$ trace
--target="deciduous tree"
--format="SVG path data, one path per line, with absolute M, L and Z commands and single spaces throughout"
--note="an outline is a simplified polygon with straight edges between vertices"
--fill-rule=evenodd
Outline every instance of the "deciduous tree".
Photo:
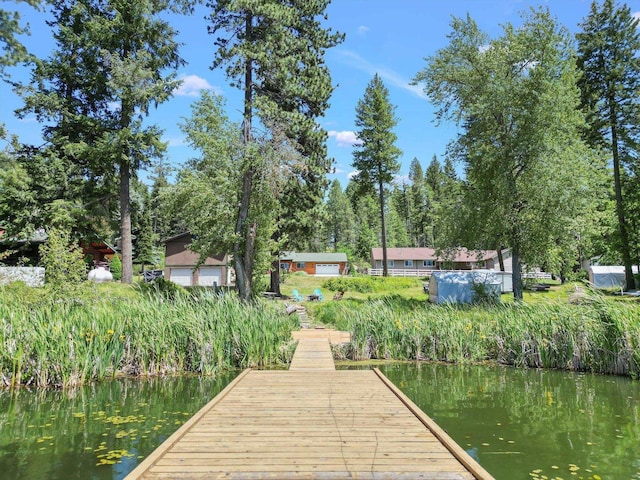
M 462 134 L 451 146 L 450 153 L 465 164 L 464 207 L 459 213 L 465 227 L 459 231 L 469 248 L 491 248 L 502 243 L 512 249 L 514 298 L 522 300 L 521 265 L 548 265 L 553 259 L 546 254 L 562 238 L 571 235 L 568 219 L 577 217 L 592 192 L 591 183 L 592 173 L 589 152 L 580 139 L 579 130 L 583 123 L 583 117 L 578 110 L 579 94 L 576 84 L 578 75 L 568 33 L 558 25 L 546 9 L 531 9 L 518 29 L 506 23 L 502 37 L 492 40 L 479 30 L 476 24 L 468 15 L 466 19 L 453 18 L 448 45 L 429 58 L 427 67 L 416 75 L 416 80 L 425 82 L 425 91 L 438 108 L 437 119 L 451 118 L 462 123 Z

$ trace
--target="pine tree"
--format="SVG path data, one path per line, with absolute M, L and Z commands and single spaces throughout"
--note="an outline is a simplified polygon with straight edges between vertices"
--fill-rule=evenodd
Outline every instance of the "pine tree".
M 417 158 L 414 158 L 410 166 L 409 175 L 411 182 L 409 193 L 411 199 L 410 203 L 411 207 L 410 212 L 413 242 L 416 247 L 423 247 L 431 245 L 429 218 L 434 214 L 428 187 L 422 167 Z
M 25 61 L 29 58 L 29 54 L 23 44 L 19 41 L 18 36 L 30 33 L 28 27 L 20 25 L 20 14 L 15 11 L 11 11 L 0 9 L 0 44 L 3 52 L 0 56 L 0 79 L 8 80 L 9 76 L 5 68 Z M 22 0 L 37 8 L 41 4 L 40 0 Z
M 153 0 L 66 0 L 53 3 L 54 20 L 49 23 L 54 30 L 57 49 L 49 59 L 39 62 L 30 85 L 23 90 L 26 106 L 23 112 L 34 112 L 39 119 L 47 122 L 44 134 L 58 156 L 78 166 L 81 172 L 88 172 L 88 187 L 95 180 L 103 183 L 106 191 L 113 191 L 116 184 L 119 194 L 120 234 L 122 244 L 123 282 L 132 283 L 131 182 L 139 168 L 162 154 L 165 145 L 160 142 L 161 133 L 156 127 L 143 125 L 143 118 L 149 114 L 150 107 L 166 101 L 179 83 L 175 78 L 175 69 L 183 63 L 178 54 L 178 44 L 173 40 L 177 32 L 160 16 L 168 11 L 184 11 L 189 2 L 180 0 L 161 2 Z
M 352 165 L 359 173 L 353 179 L 361 187 L 362 191 L 377 192 L 381 225 L 381 240 L 383 252 L 383 275 L 387 276 L 388 272 L 387 268 L 385 210 L 385 186 L 391 183 L 400 166 L 397 160 L 403 152 L 395 146 L 397 136 L 392 131 L 398 121 L 394 114 L 395 107 L 389 102 L 389 93 L 377 73 L 367 87 L 363 98 L 359 100 L 356 109 L 356 118 L 357 136 L 362 141 L 362 145 L 356 147 L 353 153 L 354 159 Z
M 266 127 L 280 129 L 299 153 L 302 161 L 288 167 L 290 178 L 281 192 L 283 211 L 275 211 L 280 229 L 274 232 L 274 240 L 279 244 L 292 231 L 309 231 L 313 228 L 315 207 L 320 205 L 326 184 L 324 178 L 330 167 L 325 148 L 326 132 L 317 124 L 317 120 L 326 110 L 332 89 L 329 72 L 324 62 L 324 51 L 342 42 L 343 36 L 322 27 L 318 17 L 324 16 L 329 0 L 295 0 L 285 3 L 275 0 L 263 0 L 259 2 L 217 0 L 207 3 L 212 10 L 209 32 L 217 35 L 214 68 L 223 66 L 233 85 L 241 89 L 244 95 L 242 135 L 246 145 L 253 142 L 253 116 L 258 115 Z M 247 300 L 252 293 L 255 247 L 261 226 L 250 216 L 254 201 L 253 183 L 263 174 L 249 156 L 242 160 L 242 185 L 235 230 L 237 240 L 233 250 L 238 290 L 241 297 Z M 277 263 L 273 269 L 272 289 L 279 290 Z
M 343 191 L 339 181 L 336 178 L 332 183 L 328 194 L 326 207 L 328 218 L 326 225 L 330 244 L 334 252 L 347 247 L 351 245 L 351 241 L 353 237 L 352 231 L 353 217 L 353 212 L 351 206 L 347 197 Z
M 637 173 L 640 169 L 638 154 L 640 143 L 640 99 L 637 94 L 640 89 L 640 41 L 639 20 L 632 15 L 629 7 L 624 5 L 617 8 L 613 0 L 604 0 L 600 8 L 596 1 L 592 2 L 590 14 L 581 25 L 583 31 L 577 34 L 578 46 L 578 67 L 584 72 L 579 81 L 583 109 L 587 116 L 588 128 L 585 132 L 585 138 L 592 146 L 602 148 L 611 156 L 613 167 L 615 198 L 619 237 L 619 250 L 625 270 L 626 289 L 632 289 L 635 284 L 631 266 L 639 257 L 632 258 L 631 249 L 632 239 L 638 236 L 639 231 L 632 231 L 629 217 L 637 214 L 625 204 L 627 198 L 639 188 Z M 626 175 L 634 176 L 636 181 L 626 182 L 629 188 L 623 189 Z

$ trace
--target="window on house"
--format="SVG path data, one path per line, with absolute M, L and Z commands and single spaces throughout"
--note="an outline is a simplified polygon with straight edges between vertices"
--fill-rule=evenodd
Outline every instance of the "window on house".
M 280 269 L 283 270 L 287 271 L 289 268 L 289 264 L 287 263 L 281 263 L 280 265 Z
M 404 266 L 407 267 L 413 267 L 413 261 L 411 260 L 405 260 L 404 262 Z
M 394 260 L 388 260 L 387 263 L 388 267 L 394 267 Z
M 435 265 L 434 260 L 423 260 L 423 267 L 434 267 Z
M 296 262 L 296 269 L 305 269 L 306 267 L 306 262 Z

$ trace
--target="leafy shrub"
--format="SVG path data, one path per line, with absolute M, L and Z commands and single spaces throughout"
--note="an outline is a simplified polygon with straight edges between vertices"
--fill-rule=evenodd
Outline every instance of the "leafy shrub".
M 86 280 L 87 271 L 81 250 L 78 245 L 71 242 L 69 230 L 61 227 L 51 227 L 48 232 L 48 238 L 47 242 L 40 246 L 39 250 L 41 257 L 41 261 L 45 269 L 45 281 L 47 286 L 53 290 L 71 293 L 75 288 Z
M 565 281 L 573 282 L 584 281 L 588 280 L 588 275 L 587 271 L 581 269 L 576 272 L 568 272 L 565 278 Z
M 138 284 L 137 288 L 139 289 L 141 293 L 164 298 L 168 300 L 175 300 L 181 297 L 187 297 L 189 294 L 185 288 L 175 283 L 165 279 L 162 276 L 152 282 L 148 283 L 145 282 Z
M 113 279 L 117 281 L 121 280 L 122 276 L 122 264 L 120 259 L 118 255 L 116 253 L 110 263 L 110 270 L 113 276 Z
M 481 283 L 473 283 L 471 288 L 473 292 L 473 303 L 477 305 L 495 305 L 500 303 L 500 291 L 498 290 L 488 288 L 487 284 Z
M 361 277 L 337 277 L 326 280 L 322 285 L 326 289 L 334 291 L 352 291 L 362 293 L 371 293 L 376 292 L 391 291 L 399 289 L 415 287 L 417 279 L 402 277 L 379 277 L 363 276 Z

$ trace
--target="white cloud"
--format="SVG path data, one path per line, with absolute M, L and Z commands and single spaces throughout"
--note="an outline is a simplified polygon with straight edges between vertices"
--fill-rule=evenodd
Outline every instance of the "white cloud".
M 328 137 L 335 137 L 338 147 L 351 147 L 357 145 L 361 145 L 362 141 L 357 138 L 357 134 L 352 131 L 338 131 L 332 130 L 328 132 Z
M 349 172 L 347 175 L 347 176 L 350 180 L 352 179 L 360 173 L 358 170 L 354 170 L 356 171 Z
M 210 85 L 207 80 L 195 75 L 183 75 L 179 78 L 182 82 L 180 86 L 172 93 L 177 96 L 186 96 L 195 97 L 199 96 L 201 90 L 213 90 L 216 94 L 220 93 L 218 89 Z
M 372 75 L 377 74 L 385 81 L 394 86 L 405 90 L 421 98 L 425 99 L 427 98 L 423 90 L 423 86 L 419 85 L 411 85 L 407 79 L 403 78 L 397 73 L 389 69 L 372 64 L 355 53 L 347 50 L 343 50 L 340 52 L 345 59 L 347 63 L 353 67 Z
M 363 36 L 370 30 L 369 27 L 362 25 L 358 27 L 357 31 L 359 35 Z
M 167 142 L 168 147 L 175 147 L 182 146 L 186 145 L 186 141 L 185 137 L 170 137 L 163 140 Z

